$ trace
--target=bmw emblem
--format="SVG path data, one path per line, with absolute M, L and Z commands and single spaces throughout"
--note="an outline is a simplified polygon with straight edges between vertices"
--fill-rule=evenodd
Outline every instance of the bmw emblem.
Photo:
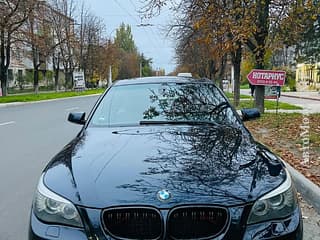
M 171 197 L 171 193 L 167 190 L 162 190 L 158 192 L 157 195 L 158 199 L 161 201 L 166 201 L 170 199 Z

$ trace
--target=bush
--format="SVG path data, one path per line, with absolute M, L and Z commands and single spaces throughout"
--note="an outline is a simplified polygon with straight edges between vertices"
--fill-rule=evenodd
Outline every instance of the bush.
M 289 87 L 290 91 L 297 91 L 296 86 L 296 79 L 295 72 L 288 69 L 286 70 L 287 74 L 287 78 L 286 85 Z

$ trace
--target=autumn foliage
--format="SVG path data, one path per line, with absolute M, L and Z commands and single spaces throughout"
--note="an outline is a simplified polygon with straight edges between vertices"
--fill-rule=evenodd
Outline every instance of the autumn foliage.
M 319 1 L 306 0 L 307 1 L 293 0 L 288 0 L 284 1 L 276 0 L 258 0 L 254 1 L 240 0 L 229 1 L 217 0 L 183 0 L 178 2 L 167 0 L 149 0 L 145 7 L 146 15 L 149 16 L 158 12 L 165 6 L 176 12 L 177 19 L 169 28 L 177 38 L 178 42 L 177 51 L 177 57 L 180 64 L 185 66 L 201 76 L 209 77 L 219 83 L 224 75 L 226 69 L 226 61 L 230 63 L 234 66 L 235 94 L 235 105 L 239 104 L 239 95 L 240 69 L 243 52 L 249 51 L 253 55 L 254 63 L 254 68 L 263 69 L 267 67 L 264 62 L 267 51 L 272 51 L 280 47 L 297 45 L 302 40 L 302 36 L 306 29 L 311 28 L 318 17 L 320 12 L 320 5 Z M 255 102 L 260 111 L 264 111 L 264 86 L 257 86 Z
M 283 113 L 278 115 L 272 114 L 265 114 L 261 119 L 246 123 L 246 125 L 253 134 L 255 138 L 269 147 L 287 162 L 302 173 L 308 178 L 319 186 L 320 186 L 320 147 L 320 129 L 319 125 L 320 119 L 320 114 L 303 115 L 301 114 L 285 114 Z M 308 158 L 304 158 L 307 152 Z

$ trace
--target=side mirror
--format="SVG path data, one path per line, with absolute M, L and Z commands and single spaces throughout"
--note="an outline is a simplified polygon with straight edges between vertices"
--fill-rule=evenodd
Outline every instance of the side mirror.
M 261 115 L 258 109 L 256 108 L 252 108 L 248 109 L 242 109 L 241 112 L 242 121 L 247 121 L 255 119 L 260 117 Z
M 86 123 L 85 116 L 85 112 L 79 112 L 77 113 L 69 113 L 68 120 L 70 122 L 77 124 L 84 125 Z

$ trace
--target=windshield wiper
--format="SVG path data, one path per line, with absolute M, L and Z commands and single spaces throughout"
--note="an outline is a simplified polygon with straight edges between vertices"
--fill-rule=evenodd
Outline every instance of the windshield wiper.
M 220 125 L 217 123 L 212 121 L 200 120 L 176 120 L 178 121 L 170 120 L 155 120 L 157 121 L 149 120 L 144 120 L 139 122 L 141 126 L 142 125 L 160 125 L 164 124 L 177 125 Z

